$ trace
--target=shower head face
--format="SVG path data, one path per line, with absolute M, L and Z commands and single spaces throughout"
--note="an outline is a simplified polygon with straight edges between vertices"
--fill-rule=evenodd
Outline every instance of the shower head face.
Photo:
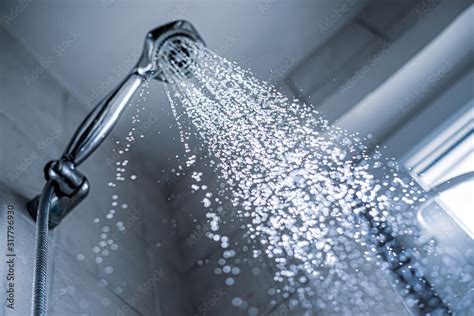
M 144 50 L 137 66 L 137 72 L 148 79 L 156 79 L 167 83 L 172 82 L 176 79 L 182 79 L 182 77 L 192 77 L 192 67 L 198 57 L 198 46 L 206 45 L 192 24 L 184 20 L 180 20 L 166 24 L 155 29 L 148 33 L 145 40 Z

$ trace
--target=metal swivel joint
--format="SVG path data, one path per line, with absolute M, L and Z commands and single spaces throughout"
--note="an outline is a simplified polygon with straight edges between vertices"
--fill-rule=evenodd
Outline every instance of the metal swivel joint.
M 74 163 L 64 158 L 57 160 L 53 160 L 47 163 L 44 170 L 45 179 L 53 181 L 55 187 L 54 192 L 54 196 L 51 202 L 51 206 L 48 225 L 50 230 L 51 229 L 58 225 L 62 219 L 80 203 L 83 201 L 88 194 L 89 190 L 89 183 L 86 177 L 76 169 Z M 36 219 L 37 210 L 40 196 L 38 195 L 28 203 L 28 209 L 31 215 Z

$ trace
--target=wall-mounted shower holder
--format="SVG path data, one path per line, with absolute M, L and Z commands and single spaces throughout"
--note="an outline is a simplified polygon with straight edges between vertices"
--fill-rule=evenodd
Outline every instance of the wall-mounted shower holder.
M 87 178 L 78 171 L 73 163 L 63 158 L 58 160 L 54 160 L 47 163 L 44 170 L 45 180 L 53 180 L 55 186 L 54 191 L 54 195 L 51 201 L 51 208 L 49 214 L 49 229 L 56 227 L 65 216 L 69 213 L 79 204 L 85 199 L 89 192 L 89 184 Z M 35 220 L 37 214 L 40 196 L 40 194 L 28 202 L 27 206 L 30 214 Z

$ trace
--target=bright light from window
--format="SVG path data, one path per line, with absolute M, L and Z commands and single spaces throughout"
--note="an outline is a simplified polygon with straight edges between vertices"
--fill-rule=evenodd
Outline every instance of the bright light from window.
M 429 190 L 446 181 L 460 175 L 474 171 L 474 145 L 473 110 L 469 109 L 465 114 L 440 132 L 407 162 L 408 167 L 411 167 L 419 177 L 419 179 Z M 440 193 L 437 200 L 456 222 L 469 234 L 471 238 L 474 238 L 474 179 L 470 178 L 469 180 Z
M 470 180 L 441 193 L 440 192 L 439 199 L 442 204 L 462 227 L 467 231 L 471 238 L 474 238 L 474 179 Z M 473 136 L 472 135 L 466 141 L 458 146 L 468 147 L 472 150 L 463 156 L 465 157 L 460 156 L 461 150 L 454 150 L 447 156 L 446 160 L 452 163 L 450 168 L 445 164 L 449 164 L 446 162 L 440 163 L 439 169 L 444 169 L 444 173 L 439 181 L 434 182 L 434 186 L 459 175 L 474 171 L 474 155 L 472 149 L 472 144 Z M 421 176 L 423 182 L 426 174 Z M 438 167 L 434 167 L 434 172 L 435 172 Z

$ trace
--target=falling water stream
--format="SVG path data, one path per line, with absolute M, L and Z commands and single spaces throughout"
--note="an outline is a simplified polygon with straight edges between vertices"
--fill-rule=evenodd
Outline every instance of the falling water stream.
M 403 174 L 395 160 L 383 157 L 377 148 L 370 155 L 366 144 L 368 140 L 331 125 L 309 105 L 287 98 L 274 87 L 255 78 L 252 73 L 217 55 L 207 48 L 183 39 L 179 46 L 170 45 L 168 53 L 176 57 L 160 65 L 174 84 L 167 86 L 167 92 L 187 155 L 186 167 L 190 169 L 197 159 L 190 146 L 194 138 L 200 141 L 212 167 L 222 183 L 216 190 L 205 193 L 202 202 L 207 209 L 206 215 L 211 228 L 206 236 L 221 244 L 224 253 L 216 274 L 227 273 L 226 284 L 233 285 L 235 281 L 232 276 L 240 271 L 237 263 L 243 251 L 250 252 L 250 259 L 257 260 L 262 257 L 271 261 L 276 268 L 272 279 L 281 285 L 267 290 L 270 295 L 277 296 L 287 302 L 290 307 L 311 311 L 328 309 L 341 314 L 388 311 L 384 297 L 384 277 L 372 270 L 375 264 L 394 281 L 408 306 L 424 313 L 445 313 L 448 309 L 423 275 L 423 268 L 414 260 L 421 257 L 419 250 L 423 243 L 409 249 L 399 241 L 419 237 L 420 232 L 411 206 L 423 202 L 423 192 L 410 178 Z M 248 243 L 240 244 L 227 235 L 225 200 L 229 198 Z M 192 177 L 195 182 L 191 187 L 194 191 L 203 188 L 200 183 L 201 172 L 195 170 Z M 239 308 L 246 302 L 237 296 L 231 302 Z M 249 314 L 257 313 L 254 308 Z
M 215 276 L 225 276 L 225 286 L 235 286 L 246 265 L 251 266 L 251 273 L 257 278 L 267 262 L 271 265 L 272 281 L 268 288 L 257 289 L 267 294 L 271 307 L 284 304 L 289 310 L 309 315 L 320 311 L 332 314 L 382 314 L 390 312 L 398 316 L 400 303 L 413 310 L 426 314 L 446 314 L 450 304 L 469 307 L 469 294 L 464 297 L 448 286 L 439 294 L 425 276 L 429 272 L 431 282 L 447 285 L 446 280 L 457 281 L 461 278 L 472 288 L 472 266 L 449 262 L 450 272 L 437 265 L 427 272 L 423 260 L 427 253 L 438 255 L 435 240 L 423 238 L 416 217 L 416 207 L 425 200 L 424 193 L 394 160 L 383 156 L 378 147 L 369 152 L 367 139 L 329 124 L 312 106 L 286 97 L 274 87 L 255 78 L 252 73 L 217 55 L 206 47 L 182 38 L 179 43 L 169 42 L 160 65 L 171 84 L 165 86 L 185 152 L 184 162 L 175 172 L 192 174 L 191 193 L 201 192 L 209 228 L 204 235 L 220 244 L 222 256 L 216 261 Z M 93 221 L 102 227 L 100 238 L 92 249 L 96 262 L 107 276 L 114 268 L 102 261 L 120 246 L 108 236 L 112 228 L 125 232 L 124 222 L 110 224 L 117 210 L 129 208 L 118 194 L 112 194 L 111 208 L 102 218 L 96 217 Z M 143 137 L 137 127 L 148 87 L 147 82 L 137 103 L 129 134 L 123 142 L 117 141 L 112 162 L 116 169 L 115 179 L 107 184 L 115 190 L 124 181 L 137 179 L 128 168 L 127 154 L 138 137 Z M 272 309 L 260 310 L 243 295 L 229 298 L 231 304 L 252 316 L 270 313 Z M 217 183 L 203 183 L 204 171 L 196 163 L 203 159 L 217 176 Z M 385 291 L 398 291 L 402 298 L 389 298 Z M 124 283 L 114 289 L 118 295 L 127 287 Z M 109 286 L 105 277 L 99 281 L 99 286 Z M 84 261 L 84 255 L 78 254 L 77 260 Z

